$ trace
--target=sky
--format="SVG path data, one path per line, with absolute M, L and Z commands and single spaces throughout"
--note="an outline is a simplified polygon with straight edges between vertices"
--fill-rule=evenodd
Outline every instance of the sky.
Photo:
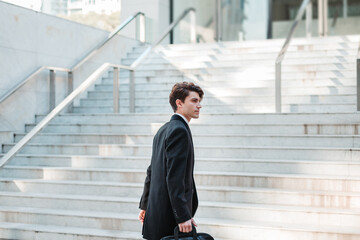
M 16 5 L 24 7 L 29 8 L 36 11 L 40 11 L 41 9 L 42 0 L 2 0 L 2 1 L 10 3 Z

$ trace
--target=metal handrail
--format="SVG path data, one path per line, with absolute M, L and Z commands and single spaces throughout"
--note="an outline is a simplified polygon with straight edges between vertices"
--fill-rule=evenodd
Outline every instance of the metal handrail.
M 73 102 L 76 97 L 83 92 L 97 80 L 109 67 L 129 69 L 129 66 L 118 65 L 107 63 L 105 63 L 94 72 L 78 87 L 71 93 L 59 104 L 39 123 L 27 134 L 12 148 L 3 157 L 0 161 L 0 168 L 18 152 L 38 133 L 45 127 L 46 127 L 51 120 L 56 116 L 68 105 Z
M 107 38 L 107 39 L 104 40 L 93 49 L 76 64 L 72 67 L 72 71 L 76 70 L 78 68 L 84 63 L 92 56 L 97 52 L 108 42 L 120 31 L 132 21 L 139 15 L 140 15 L 145 18 L 145 14 L 141 12 L 138 12 L 131 16 L 127 19 L 112 32 L 111 32 Z M 145 42 L 145 39 L 143 38 L 139 40 L 142 42 Z M 142 31 L 145 31 L 145 27 L 142 27 Z M 142 34 L 140 35 L 144 35 L 144 36 L 146 35 Z
M 197 11 L 193 8 L 188 8 L 171 24 L 159 38 L 158 40 L 145 50 L 143 54 L 135 61 L 131 64 L 131 67 L 135 69 L 139 66 L 139 65 L 148 55 L 155 47 L 159 45 L 162 40 L 170 33 L 173 28 L 177 26 L 180 21 L 190 13 L 193 13 L 190 17 L 191 17 L 190 22 L 191 20 L 191 29 L 190 38 L 192 43 L 195 43 L 196 41 L 195 16 L 195 12 Z
M 357 111 L 360 111 L 360 42 L 359 40 L 359 45 L 358 50 L 356 63 L 357 67 Z
M 130 70 L 130 77 L 132 84 L 130 84 L 131 93 L 133 98 L 134 98 L 134 72 L 136 68 L 144 59 L 150 52 L 146 50 L 135 62 L 131 66 L 122 65 L 107 63 L 102 64 L 99 68 L 92 73 L 84 82 L 73 91 L 59 104 L 39 123 L 28 133 L 13 147 L 6 153 L 0 161 L 0 168 L 2 167 L 20 151 L 24 146 L 44 128 L 48 125 L 50 121 L 54 118 L 63 110 L 74 101 L 76 97 L 86 90 L 103 74 L 109 69 L 107 68 L 113 67 L 115 71 L 114 76 L 114 83 L 117 78 L 119 69 L 123 69 Z M 195 9 L 189 8 L 172 24 L 170 26 L 165 32 L 151 47 L 147 49 L 154 49 L 170 32 L 189 12 L 195 12 Z M 130 108 L 134 107 L 134 99 L 131 100 L 130 98 Z M 142 61 L 137 61 L 139 59 Z M 115 106 L 115 100 L 114 103 Z
M 281 64 L 284 58 L 291 41 L 295 31 L 299 23 L 303 16 L 308 5 L 309 4 L 311 4 L 311 0 L 303 0 L 303 1 L 298 12 L 296 17 L 283 46 L 278 55 L 275 64 L 275 104 L 276 112 L 281 112 Z
M 71 73 L 81 66 L 92 56 L 97 52 L 108 42 L 120 31 L 132 21 L 139 15 L 141 15 L 144 19 L 145 15 L 145 14 L 141 12 L 138 12 L 131 16 L 127 19 L 121 24 L 112 32 L 110 33 L 106 39 L 105 39 L 88 53 L 80 60 L 70 69 L 61 68 L 57 67 L 43 66 L 38 68 L 21 82 L 11 89 L 5 94 L 1 97 L 0 102 L 0 104 L 13 94 L 20 88 L 24 85 L 33 77 L 38 74 L 42 71 L 46 69 L 56 71 L 62 71 L 66 72 Z M 143 32 L 139 35 L 143 35 L 142 36 L 140 40 L 141 42 L 145 42 L 145 28 L 143 25 L 141 28 Z
M 42 71 L 47 69 L 48 70 L 58 71 L 69 72 L 71 71 L 71 69 L 61 68 L 57 67 L 43 66 L 36 69 L 36 70 L 27 77 L 26 77 L 24 81 L 21 82 L 15 86 L 13 88 L 0 98 L 0 104 L 9 97 L 13 94 L 24 85 L 33 77 L 35 76 Z

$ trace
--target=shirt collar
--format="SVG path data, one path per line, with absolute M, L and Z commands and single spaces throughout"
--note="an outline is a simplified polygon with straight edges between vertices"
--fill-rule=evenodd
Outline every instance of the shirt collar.
M 178 113 L 174 113 L 177 115 L 178 115 L 183 118 L 188 125 L 189 125 L 189 123 L 187 119 L 182 115 Z

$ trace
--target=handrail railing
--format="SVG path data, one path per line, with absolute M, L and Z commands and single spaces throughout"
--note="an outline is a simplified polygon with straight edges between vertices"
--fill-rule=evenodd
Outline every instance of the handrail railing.
M 42 120 L 13 147 L 6 153 L 0 161 L 0 168 L 2 167 L 20 151 L 23 147 L 45 127 L 49 124 L 50 121 L 54 118 L 67 106 L 71 104 L 75 99 L 79 95 L 86 90 L 103 74 L 111 67 L 115 68 L 114 69 L 114 84 L 118 79 L 118 70 L 123 69 L 130 70 L 130 76 L 132 80 L 132 84 L 130 84 L 130 92 L 133 92 L 131 97 L 134 97 L 134 72 L 136 68 L 144 59 L 150 53 L 148 49 L 153 50 L 170 32 L 189 12 L 195 12 L 195 9 L 189 7 L 173 24 L 172 23 L 162 36 L 149 48 L 135 61 L 137 63 L 129 66 L 107 63 L 105 63 L 96 70 L 79 86 L 73 91 L 59 104 Z M 132 106 L 134 111 L 134 98 L 130 102 L 130 110 Z M 196 32 L 190 34 L 195 38 Z M 192 16 L 190 21 L 194 21 L 194 16 Z M 114 106 L 118 103 L 118 99 L 115 103 L 114 99 Z M 118 93 L 118 88 L 113 91 Z M 114 86 L 118 86 L 115 83 Z
M 6 99 L 14 93 L 24 85 L 33 77 L 40 73 L 42 71 L 47 69 L 48 70 L 59 71 L 68 72 L 72 71 L 70 69 L 54 67 L 47 66 L 43 66 L 36 69 L 36 70 L 27 77 L 26 77 L 24 81 L 21 82 L 8 91 L 7 93 L 0 98 L 0 104 Z
M 125 27 L 139 15 L 140 15 L 141 18 L 145 18 L 145 14 L 141 12 L 138 12 L 131 16 L 127 19 L 121 24 L 112 32 L 110 33 L 108 37 L 99 44 L 93 49 L 76 64 L 72 67 L 72 71 L 76 70 L 78 68 L 92 56 L 97 52 L 108 42 L 120 31 Z M 144 43 L 145 41 L 145 27 L 144 25 L 145 21 L 141 20 L 140 21 L 140 27 L 141 31 L 140 36 L 140 42 Z
M 359 40 L 359 45 L 358 50 L 356 63 L 357 67 L 357 111 L 360 111 L 360 42 Z
M 162 40 L 177 26 L 179 22 L 189 14 L 190 14 L 190 27 L 190 39 L 191 43 L 196 43 L 196 18 L 195 14 L 196 10 L 193 8 L 188 8 L 172 23 L 164 33 L 160 36 L 158 40 L 149 47 L 132 63 L 130 67 L 134 69 L 134 70 L 130 71 L 129 94 L 129 102 L 130 112 L 135 112 L 135 70 L 151 52 L 155 47 L 159 45 Z
M 92 56 L 97 52 L 108 42 L 120 31 L 132 21 L 139 15 L 141 16 L 140 25 L 140 42 L 145 42 L 145 16 L 143 12 L 138 12 L 131 16 L 118 26 L 114 31 L 110 33 L 106 39 L 105 39 L 88 53 L 80 60 L 70 69 L 61 68 L 55 67 L 43 66 L 38 68 L 21 82 L 11 89 L 5 94 L 0 98 L 0 104 L 13 94 L 24 85 L 33 77 L 38 74 L 42 71 L 46 69 L 53 71 L 63 71 L 69 73 L 68 80 L 69 78 L 69 84 L 72 84 L 72 80 L 73 74 L 71 73 L 82 65 Z M 54 72 L 50 75 L 55 78 Z M 72 86 L 69 86 L 70 91 L 72 91 Z
M 92 84 L 110 67 L 129 69 L 128 66 L 109 64 L 111 63 L 105 63 L 100 67 L 93 73 L 79 86 L 71 93 L 59 104 L 39 123 L 28 133 L 12 148 L 6 153 L 0 161 L 0 168 L 18 152 L 40 131 L 56 116 L 68 105 L 73 102 L 76 97 L 83 92 Z
M 275 106 L 276 112 L 281 112 L 281 64 L 285 56 L 287 50 L 290 44 L 291 40 L 298 25 L 302 17 L 303 16 L 308 5 L 311 4 L 311 0 L 303 0 L 303 1 L 298 12 L 296 17 L 283 46 L 277 57 L 275 64 Z
M 190 13 L 191 13 L 190 18 L 191 25 L 190 34 L 190 39 L 191 43 L 195 43 L 196 41 L 196 36 L 195 21 L 196 23 L 195 12 L 196 12 L 194 8 L 188 8 L 171 24 L 159 38 L 158 40 L 145 50 L 143 54 L 135 61 L 131 64 L 131 68 L 136 68 L 148 55 L 155 47 L 159 45 L 162 40 L 168 35 L 175 26 L 177 26 L 180 21 Z

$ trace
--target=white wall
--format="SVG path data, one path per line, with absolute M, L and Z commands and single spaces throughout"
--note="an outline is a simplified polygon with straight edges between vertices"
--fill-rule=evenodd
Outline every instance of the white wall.
M 98 29 L 20 7 L 0 1 L 0 20 L 1 24 L 0 45 L 0 97 L 41 65 L 70 68 L 91 50 L 101 41 L 107 37 L 109 33 Z M 33 123 L 35 114 L 43 114 L 48 112 L 48 79 L 49 73 L 47 71 L 40 74 L 23 87 L 15 94 L 0 104 L 0 131 L 24 131 L 24 123 Z M 119 63 L 134 46 L 139 45 L 138 41 L 126 37 L 116 36 L 84 65 L 74 72 L 75 88 L 98 67 L 105 62 Z M 66 74 L 58 72 L 56 80 L 57 97 L 56 101 L 60 102 L 66 95 Z

